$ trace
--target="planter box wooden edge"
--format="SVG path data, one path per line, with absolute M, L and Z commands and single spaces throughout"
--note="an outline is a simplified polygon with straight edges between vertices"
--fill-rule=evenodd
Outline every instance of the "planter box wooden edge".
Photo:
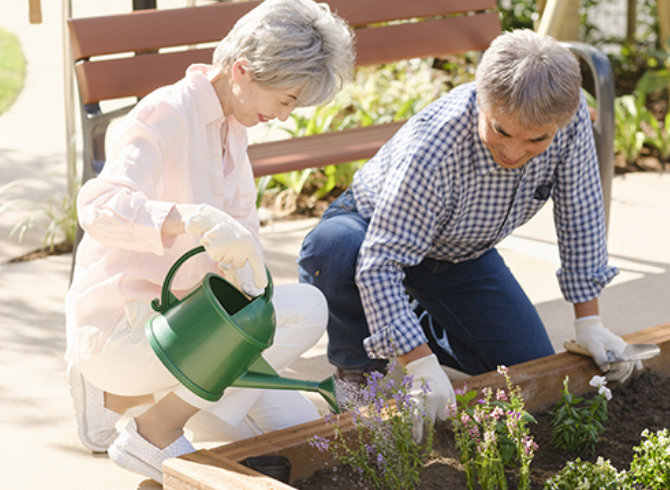
M 317 471 L 335 463 L 328 453 L 322 453 L 308 445 L 307 439 L 314 436 L 331 437 L 334 429 L 321 419 L 264 435 L 197 452 L 167 461 L 163 464 L 165 490 L 244 490 L 251 489 L 284 490 L 294 488 L 237 463 L 250 456 L 281 455 L 287 457 L 292 463 L 291 477 L 292 481 L 310 477 Z M 570 392 L 580 396 L 594 389 L 587 384 L 593 376 L 600 373 L 590 358 L 566 352 L 509 367 L 512 384 L 520 386 L 527 410 L 536 412 L 548 409 L 559 401 L 564 378 L 570 376 Z M 655 372 L 670 374 L 670 323 L 623 335 L 628 343 L 653 343 L 661 347 L 661 355 L 644 362 L 644 366 Z M 454 389 L 480 389 L 487 386 L 494 388 L 505 388 L 505 378 L 494 371 L 454 382 Z M 340 427 L 343 433 L 352 433 L 354 427 L 350 417 L 345 413 L 340 419 Z

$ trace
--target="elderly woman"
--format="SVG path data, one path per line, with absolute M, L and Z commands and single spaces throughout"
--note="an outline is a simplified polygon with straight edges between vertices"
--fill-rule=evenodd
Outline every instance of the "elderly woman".
M 81 226 L 87 232 L 78 249 L 74 279 L 66 298 L 69 375 L 80 439 L 92 451 L 107 451 L 115 463 L 160 482 L 162 461 L 194 450 L 182 431 L 188 421 L 228 440 L 248 437 L 318 418 L 316 407 L 299 392 L 229 388 L 219 402 L 205 402 L 177 382 L 154 353 L 144 335 L 144 324 L 154 315 L 149 301 L 160 296 L 162 282 L 171 265 L 187 251 L 202 243 L 207 252 L 190 259 L 171 284 L 178 298 L 196 286 L 207 272 L 220 272 L 251 296 L 261 293 L 267 282 L 255 206 L 256 192 L 247 150 L 246 128 L 278 118 L 284 122 L 295 108 L 323 103 L 333 98 L 349 75 L 353 65 L 352 34 L 344 21 L 313 0 L 267 0 L 240 19 L 216 49 L 212 65 L 191 65 L 182 80 L 147 95 L 125 118 L 115 132 L 105 169 L 80 189 L 78 208 Z M 274 345 L 263 353 L 267 361 L 279 373 L 319 340 L 327 322 L 327 306 L 322 294 L 313 286 L 295 284 L 275 287 L 273 303 L 278 320 Z M 120 435 L 114 425 L 125 412 L 136 415 Z
M 528 29 L 506 33 L 494 40 L 478 67 L 475 82 L 459 86 L 412 118 L 355 176 L 351 188 L 329 207 L 318 226 L 305 238 L 299 260 L 301 282 L 315 285 L 323 291 L 329 302 L 328 357 L 342 378 L 360 381 L 366 371 L 380 368 L 380 360 L 398 355 L 415 379 L 424 378 L 432 388 L 426 397 L 426 411 L 431 418 L 445 418 L 444 405 L 455 397 L 443 364 L 474 375 L 554 353 L 552 345 L 538 313 L 495 248 L 498 243 L 534 216 L 552 197 L 561 264 L 557 277 L 565 299 L 574 305 L 576 338 L 611 379 L 624 381 L 633 369 L 632 363 L 608 363 L 606 351 L 621 352 L 627 344 L 607 329 L 598 315 L 598 296 L 618 271 L 608 265 L 603 204 L 596 153 L 587 104 L 580 92 L 580 71 L 576 58 L 552 38 L 542 37 Z M 421 438 L 421 427 L 415 427 L 415 438 Z

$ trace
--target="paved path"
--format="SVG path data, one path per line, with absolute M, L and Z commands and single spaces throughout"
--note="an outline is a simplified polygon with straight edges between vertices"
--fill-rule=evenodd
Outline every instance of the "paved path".
M 93 456 L 78 444 L 64 372 L 63 353 L 65 349 L 63 299 L 67 287 L 71 256 L 57 256 L 25 263 L 10 264 L 5 261 L 40 246 L 41 232 L 30 232 L 22 244 L 6 236 L 21 212 L 0 216 L 0 371 L 0 475 L 1 488 L 35 490 L 122 490 L 159 488 L 156 484 L 115 467 L 104 455 Z M 0 26 L 15 33 L 20 38 L 28 63 L 25 89 L 14 105 L 0 117 L 0 185 L 19 178 L 21 182 L 12 192 L 0 197 L 0 204 L 10 197 L 24 197 L 39 201 L 65 189 L 65 142 L 62 61 L 61 5 L 58 1 L 42 2 L 44 24 L 28 25 L 28 1 L 4 2 L 0 9 Z M 650 173 L 615 177 L 609 238 L 612 260 L 623 271 L 601 296 L 602 315 L 607 326 L 621 334 L 670 321 L 670 303 L 667 299 L 670 288 L 670 174 Z M 550 209 L 546 210 L 501 245 L 500 251 L 536 305 L 556 347 L 560 351 L 563 340 L 573 335 L 571 307 L 561 299 L 554 273 L 558 263 Z M 296 281 L 295 260 L 302 238 L 316 220 L 276 223 L 262 230 L 268 262 L 277 283 Z M 319 380 L 333 371 L 325 359 L 325 338 L 291 369 L 292 375 Z M 80 0 L 74 3 L 76 17 L 129 10 L 130 0 Z M 173 0 L 159 3 L 159 8 L 186 3 Z

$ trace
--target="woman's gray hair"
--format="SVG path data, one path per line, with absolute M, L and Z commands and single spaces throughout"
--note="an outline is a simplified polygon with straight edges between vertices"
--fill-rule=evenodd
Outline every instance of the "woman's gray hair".
M 493 41 L 481 60 L 476 72 L 476 85 L 479 103 L 484 110 L 495 109 L 503 113 L 517 116 L 521 125 L 526 128 L 554 124 L 560 127 L 565 127 L 574 116 L 580 104 L 581 73 L 578 61 L 572 53 L 551 37 L 541 36 L 529 29 L 521 29 L 502 34 Z
M 331 100 L 351 76 L 354 61 L 353 34 L 346 22 L 331 12 L 327 4 L 306 0 L 266 0 L 240 19 L 227 36 L 218 44 L 213 57 L 213 64 L 223 69 L 230 67 L 237 60 L 244 57 L 250 64 L 253 80 L 269 90 L 285 90 L 302 86 L 296 106 L 310 106 L 325 103 Z

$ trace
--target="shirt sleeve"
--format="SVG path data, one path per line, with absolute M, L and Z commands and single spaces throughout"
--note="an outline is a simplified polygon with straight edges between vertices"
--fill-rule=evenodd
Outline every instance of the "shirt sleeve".
M 151 113 L 149 118 L 129 117 L 117 133 L 119 137 L 111 145 L 108 161 L 98 177 L 87 182 L 79 192 L 77 206 L 79 220 L 84 231 L 101 244 L 139 252 L 149 252 L 163 256 L 165 247 L 173 242 L 174 237 L 163 236 L 160 230 L 174 204 L 157 200 L 158 191 L 163 185 L 163 155 L 176 150 L 175 142 L 182 141 L 184 132 L 180 118 L 164 105 L 159 104 Z
M 602 290 L 619 272 L 615 267 L 608 266 L 608 257 L 604 208 L 598 162 L 586 100 L 582 96 L 582 101 L 577 114 L 571 123 L 572 130 L 566 146 L 565 157 L 559 164 L 557 170 L 557 184 L 553 194 L 554 206 L 554 218 L 561 260 L 561 268 L 556 272 L 563 297 L 571 303 L 581 303 L 589 301 L 599 296 Z
M 412 310 L 403 283 L 405 277 L 404 268 L 420 263 L 432 245 L 432 239 L 443 208 L 442 185 L 436 175 L 435 166 L 426 155 L 413 144 L 421 133 L 420 129 L 403 132 L 400 138 L 395 139 L 393 147 L 387 148 L 381 157 L 387 159 L 387 176 L 381 189 L 378 202 L 371 219 L 365 239 L 360 250 L 356 278 L 371 334 L 364 342 L 368 355 L 374 358 L 387 358 L 403 355 L 427 341 L 416 316 Z

